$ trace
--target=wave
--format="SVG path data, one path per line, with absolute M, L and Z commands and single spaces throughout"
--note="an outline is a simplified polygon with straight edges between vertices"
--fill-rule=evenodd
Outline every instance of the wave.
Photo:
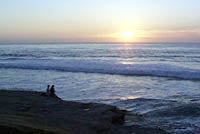
M 114 104 L 114 105 L 126 110 L 130 111 L 129 114 L 126 119 L 129 124 L 127 125 L 133 125 L 136 121 L 138 124 L 142 124 L 147 126 L 152 127 L 158 126 L 164 130 L 170 133 L 183 134 L 189 134 L 198 133 L 200 129 L 199 123 L 200 117 L 200 103 L 185 103 L 181 101 L 180 101 L 157 99 L 137 98 L 138 99 L 122 100 L 115 103 Z M 139 120 L 136 120 L 135 117 L 133 119 L 132 116 L 138 116 L 139 114 Z
M 200 58 L 200 56 L 196 55 L 186 55 L 188 56 L 180 55 L 168 55 L 170 54 L 166 55 L 165 54 L 163 55 L 153 55 L 149 54 L 149 55 L 147 54 L 143 55 L 145 54 L 129 55 L 130 56 L 124 55 L 119 55 L 118 53 L 112 54 L 104 54 L 96 55 L 95 53 L 91 54 L 85 53 L 86 54 L 75 53 L 77 54 L 71 53 L 62 53 L 62 54 L 55 52 L 50 52 L 52 53 L 48 53 L 38 54 L 39 53 L 32 54 L 28 53 L 16 54 L 0 54 L 0 57 L 5 59 L 8 58 L 22 58 L 20 57 L 27 58 L 44 58 L 49 56 L 50 55 L 54 56 L 55 57 L 63 57 L 61 58 L 66 57 L 66 58 L 69 57 L 79 57 L 92 58 L 90 57 L 95 58 L 100 58 L 104 57 L 113 58 L 118 58 L 122 57 L 127 58 L 148 58 L 146 57 L 151 58 Z
M 142 98 L 138 98 L 134 99 L 120 100 L 112 104 L 126 109 L 131 109 L 131 111 L 137 112 L 145 115 L 158 117 L 159 116 L 163 117 L 182 116 L 199 116 L 200 114 L 200 103 L 184 103 L 179 101 L 171 100 L 160 99 Z
M 118 61 L 114 60 L 95 60 L 67 59 L 63 60 L 59 59 L 32 59 L 28 60 L 0 60 L 0 68 L 16 68 L 20 69 L 49 70 L 53 70 L 71 72 L 97 73 L 108 74 L 119 75 L 140 76 L 148 76 L 167 77 L 184 79 L 195 80 L 200 80 L 200 69 L 195 69 L 178 66 L 169 64 L 153 63 L 142 63 L 124 64 Z
M 16 57 L 14 58 L 19 57 L 40 57 L 38 55 L 30 54 L 25 53 L 23 54 L 0 54 L 0 57 Z

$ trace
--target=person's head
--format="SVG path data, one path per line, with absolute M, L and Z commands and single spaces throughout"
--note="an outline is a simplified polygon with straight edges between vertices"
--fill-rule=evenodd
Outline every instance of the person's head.
M 54 85 L 51 86 L 54 88 Z
M 48 89 L 50 86 L 51 85 L 47 85 Z

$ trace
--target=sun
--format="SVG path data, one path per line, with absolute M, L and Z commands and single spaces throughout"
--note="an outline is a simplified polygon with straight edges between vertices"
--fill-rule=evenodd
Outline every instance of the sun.
M 130 31 L 125 31 L 127 32 L 122 32 L 121 35 L 122 39 L 127 42 L 132 41 L 135 35 L 135 33 Z

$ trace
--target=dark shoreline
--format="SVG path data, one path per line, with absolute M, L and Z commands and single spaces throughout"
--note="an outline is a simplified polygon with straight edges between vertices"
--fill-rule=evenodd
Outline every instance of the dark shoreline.
M 117 107 L 104 104 L 92 103 L 84 103 L 68 101 L 61 100 L 60 98 L 55 97 L 41 96 L 42 92 L 28 91 L 12 91 L 0 90 L 0 107 L 1 105 L 0 114 L 0 134 L 38 134 L 36 133 L 44 134 L 133 134 L 131 133 L 140 134 L 166 134 L 166 132 L 158 128 L 150 128 L 143 126 L 138 125 L 128 126 L 124 126 L 125 117 L 128 111 L 118 109 Z M 132 116 L 138 116 L 137 114 Z

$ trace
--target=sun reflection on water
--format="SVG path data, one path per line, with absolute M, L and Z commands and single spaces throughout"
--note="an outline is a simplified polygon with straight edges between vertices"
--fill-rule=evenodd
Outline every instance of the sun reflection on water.
M 119 63 L 126 65 L 130 65 L 134 64 L 134 62 L 128 61 L 123 61 Z
M 141 98 L 138 96 L 123 96 L 125 97 L 121 97 L 120 100 L 127 100 Z

